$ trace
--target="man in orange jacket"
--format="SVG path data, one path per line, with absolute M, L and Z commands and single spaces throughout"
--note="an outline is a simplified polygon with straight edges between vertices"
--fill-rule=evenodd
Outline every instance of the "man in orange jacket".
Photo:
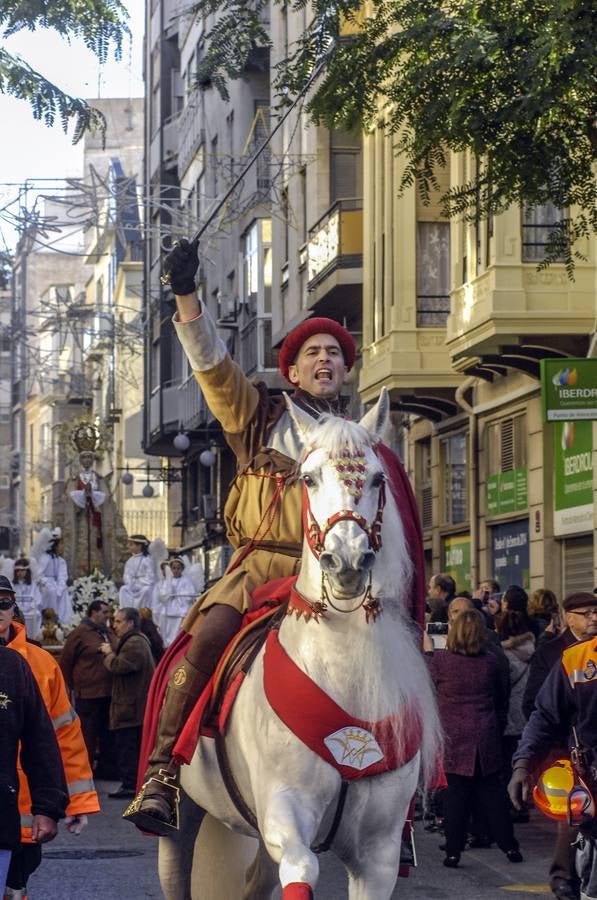
M 79 834 L 87 822 L 87 814 L 98 812 L 100 808 L 79 720 L 71 705 L 59 666 L 50 653 L 27 641 L 25 627 L 14 621 L 15 592 L 8 578 L 0 575 L 0 643 L 7 645 L 20 654 L 30 666 L 53 724 L 61 755 L 70 797 L 65 824 L 70 833 Z M 41 863 L 41 846 L 33 841 L 32 830 L 31 796 L 26 776 L 19 764 L 19 809 L 21 820 L 21 846 L 13 855 L 7 879 L 6 899 L 13 900 L 26 897 L 26 881 Z

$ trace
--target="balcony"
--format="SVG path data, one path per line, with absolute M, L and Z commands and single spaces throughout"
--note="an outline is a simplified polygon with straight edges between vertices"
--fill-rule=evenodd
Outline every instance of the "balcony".
M 202 393 L 194 377 L 190 376 L 183 382 L 171 382 L 155 389 L 151 395 L 148 410 L 148 422 L 149 440 L 144 452 L 151 454 L 173 455 L 172 440 L 180 428 L 189 433 L 200 431 L 209 428 L 211 417 Z
M 362 203 L 360 199 L 337 201 L 310 230 L 307 248 L 307 260 L 309 307 L 323 313 L 342 316 L 347 314 L 346 303 L 352 308 L 354 302 L 361 303 L 362 287 L 363 230 Z
M 491 379 L 496 375 L 505 375 L 509 369 L 516 369 L 534 377 L 539 377 L 539 360 L 544 357 L 585 356 L 588 348 L 589 336 L 594 329 L 594 268 L 585 262 L 577 265 L 574 282 L 569 281 L 563 265 L 553 264 L 545 271 L 537 271 L 536 265 L 504 261 L 489 268 L 451 293 L 451 313 L 448 318 L 446 340 L 453 367 L 461 372 Z
M 163 138 L 162 153 L 164 166 L 167 168 L 176 168 L 178 161 L 178 150 L 180 130 L 180 114 L 176 114 L 168 118 L 163 125 Z
M 201 125 L 202 119 L 201 110 L 197 94 L 195 94 L 191 101 L 183 110 L 177 118 L 178 158 L 177 156 L 178 176 L 182 177 L 204 141 L 204 131 Z

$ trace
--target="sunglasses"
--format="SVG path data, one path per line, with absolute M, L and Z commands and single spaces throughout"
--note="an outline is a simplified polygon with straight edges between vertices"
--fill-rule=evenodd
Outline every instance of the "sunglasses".
M 15 598 L 7 599 L 9 598 L 0 598 L 0 610 L 9 610 L 14 606 L 16 602 Z

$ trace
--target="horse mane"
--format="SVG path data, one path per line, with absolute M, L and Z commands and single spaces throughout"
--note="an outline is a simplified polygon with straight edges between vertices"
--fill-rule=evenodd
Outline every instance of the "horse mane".
M 422 776 L 424 782 L 433 781 L 442 740 L 434 693 L 428 676 L 427 667 L 420 651 L 420 637 L 407 612 L 406 598 L 413 584 L 413 563 L 407 546 L 401 511 L 396 504 L 391 488 L 390 476 L 380 457 L 379 462 L 388 482 L 383 523 L 384 532 L 392 537 L 384 542 L 378 564 L 374 570 L 374 588 L 383 598 L 383 619 L 387 624 L 373 641 L 374 631 L 367 629 L 360 635 L 364 650 L 352 659 L 356 701 L 358 696 L 359 714 L 366 719 L 369 711 L 376 710 L 381 716 L 388 713 L 382 708 L 388 697 L 388 681 L 395 687 L 390 695 L 392 707 L 407 708 L 414 703 L 419 713 L 423 730 L 421 749 Z M 309 449 L 325 448 L 331 458 L 339 456 L 347 449 L 351 454 L 374 448 L 379 441 L 362 424 L 327 414 L 320 418 L 309 433 Z M 408 738 L 403 718 L 400 714 L 393 722 L 394 740 L 399 757 Z
M 339 455 L 342 451 L 347 449 L 351 452 L 356 452 L 364 448 L 374 447 L 377 442 L 376 438 L 363 426 L 359 423 L 351 421 L 329 414 L 323 414 L 313 427 L 309 436 L 312 447 L 325 447 L 333 457 Z

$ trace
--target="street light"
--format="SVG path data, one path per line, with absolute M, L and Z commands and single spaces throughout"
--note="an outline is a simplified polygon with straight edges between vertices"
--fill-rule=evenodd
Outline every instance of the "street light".
M 128 486 L 132 485 L 134 481 L 133 471 L 137 471 L 143 474 L 137 477 L 144 477 L 147 481 L 142 490 L 142 495 L 147 498 L 152 497 L 155 493 L 150 481 L 152 480 L 165 483 L 168 487 L 175 483 L 180 483 L 183 478 L 183 472 L 182 468 L 171 467 L 169 463 L 166 466 L 154 467 L 148 463 L 134 467 L 132 472 L 128 464 L 124 470 L 120 468 L 117 470 L 123 472 L 120 479 L 123 484 Z
M 181 430 L 175 437 L 173 440 L 173 444 L 176 449 L 184 453 L 189 449 L 191 443 L 188 435 Z
M 200 463 L 205 467 L 209 468 L 213 467 L 216 461 L 216 456 L 212 449 L 206 449 L 200 453 L 199 458 Z

